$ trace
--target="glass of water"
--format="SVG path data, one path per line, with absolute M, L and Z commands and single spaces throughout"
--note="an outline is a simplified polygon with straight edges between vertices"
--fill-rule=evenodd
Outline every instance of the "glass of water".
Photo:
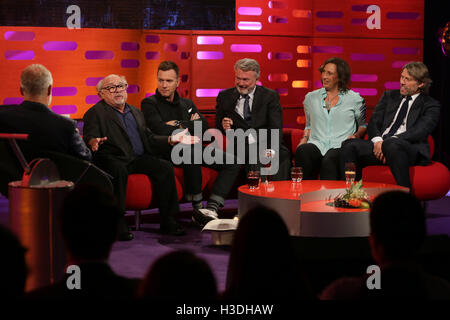
M 291 170 L 291 176 L 292 182 L 301 182 L 303 177 L 302 167 L 292 167 Z

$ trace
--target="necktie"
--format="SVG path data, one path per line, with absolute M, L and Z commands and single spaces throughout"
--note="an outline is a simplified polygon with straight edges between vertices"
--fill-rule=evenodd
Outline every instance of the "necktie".
M 251 121 L 251 113 L 249 101 L 250 100 L 250 96 L 248 94 L 241 96 L 245 99 L 244 104 L 244 111 L 243 109 L 244 118 L 249 125 L 250 125 Z
M 403 122 L 407 114 L 409 102 L 411 100 L 411 96 L 407 96 L 405 101 L 403 103 L 395 121 L 388 133 L 383 136 L 383 139 L 393 136 L 397 131 L 400 126 Z

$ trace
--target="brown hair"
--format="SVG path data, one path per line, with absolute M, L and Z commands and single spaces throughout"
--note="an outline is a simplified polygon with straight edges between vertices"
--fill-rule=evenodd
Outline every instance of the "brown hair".
M 346 61 L 340 58 L 334 57 L 328 59 L 319 67 L 319 71 L 322 73 L 323 72 L 326 65 L 330 63 L 335 64 L 338 76 L 338 84 L 339 90 L 345 92 L 349 90 L 348 85 L 350 84 L 351 74 L 350 68 Z
M 160 70 L 164 71 L 173 70 L 177 73 L 176 74 L 177 78 L 179 75 L 179 68 L 175 62 L 171 61 L 164 61 L 160 63 L 158 67 L 157 72 Z
M 421 62 L 411 62 L 402 67 L 402 72 L 405 68 L 407 70 L 409 74 L 419 82 L 424 84 L 423 86 L 418 89 L 423 93 L 428 94 L 432 81 L 430 77 L 428 69 L 426 65 Z

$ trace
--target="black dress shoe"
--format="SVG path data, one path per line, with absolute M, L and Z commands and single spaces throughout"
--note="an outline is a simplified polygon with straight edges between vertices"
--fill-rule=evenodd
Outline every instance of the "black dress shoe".
M 121 241 L 129 241 L 133 239 L 134 239 L 134 237 L 133 233 L 131 233 L 129 228 L 126 222 L 125 217 L 121 217 L 119 220 L 119 229 L 118 240 Z
M 119 233 L 118 238 L 119 241 L 129 241 L 134 239 L 134 234 L 130 232 L 121 232 L 123 233 Z
M 183 227 L 177 222 L 173 219 L 169 219 L 169 220 L 161 222 L 160 228 L 160 232 L 163 234 L 175 235 L 176 236 L 185 235 L 186 233 Z
M 214 218 L 212 216 L 206 215 L 199 209 L 194 208 L 192 216 L 192 221 L 196 224 L 201 228 L 202 228 L 210 221 L 214 220 Z

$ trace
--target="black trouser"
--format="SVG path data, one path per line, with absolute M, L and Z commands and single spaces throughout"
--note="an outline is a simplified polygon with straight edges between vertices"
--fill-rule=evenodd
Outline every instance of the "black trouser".
M 134 173 L 146 174 L 156 187 L 152 189 L 158 199 L 160 215 L 163 221 L 171 216 L 173 217 L 179 212 L 178 199 L 173 166 L 169 161 L 150 155 L 143 155 L 136 158 L 127 165 L 122 161 L 109 158 L 94 158 L 94 162 L 101 168 L 113 176 L 112 182 L 115 195 L 119 203 L 120 208 L 125 212 L 125 206 L 126 194 L 128 175 Z
M 224 201 L 231 189 L 240 171 L 240 166 L 232 155 L 233 160 L 231 164 L 226 164 L 226 158 L 227 154 L 217 148 L 211 153 L 213 157 L 222 159 L 222 164 L 215 163 L 209 164 L 205 163 L 204 158 L 201 164 L 194 164 L 193 158 L 191 159 L 191 163 L 184 163 L 180 165 L 183 170 L 186 196 L 188 201 L 197 200 L 202 200 L 200 199 L 190 199 L 191 196 L 201 195 L 202 189 L 202 176 L 201 165 L 218 171 L 218 175 L 213 184 L 211 195 L 211 199 L 217 201 L 220 205 L 224 205 Z M 164 158 L 169 158 L 171 154 L 166 154 Z
M 318 147 L 310 142 L 302 145 L 297 148 L 295 156 L 295 166 L 302 167 L 303 175 L 303 179 L 308 180 L 317 179 L 319 173 L 321 180 L 340 180 L 340 155 L 341 149 L 337 148 L 328 150 L 323 157 Z
M 411 184 L 409 172 L 409 166 L 416 165 L 420 161 L 418 152 L 413 148 L 412 144 L 407 141 L 393 137 L 383 140 L 382 147 L 383 154 L 386 159 L 386 163 L 390 168 L 393 175 L 398 185 L 411 188 Z M 341 149 L 341 173 L 345 175 L 345 162 L 354 162 L 356 165 L 356 180 L 360 180 L 362 175 L 362 169 L 367 166 L 372 165 L 383 165 L 383 163 L 376 158 L 373 152 L 374 145 L 371 140 L 350 139 L 343 142 Z

